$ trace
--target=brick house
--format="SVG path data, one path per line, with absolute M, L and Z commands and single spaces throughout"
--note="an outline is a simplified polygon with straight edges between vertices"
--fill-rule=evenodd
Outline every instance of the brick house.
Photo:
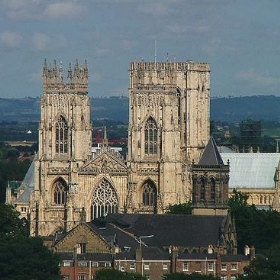
M 231 249 L 232 239 L 236 238 L 235 230 L 227 231 L 234 228 L 228 220 L 231 220 L 230 215 L 224 216 L 190 215 L 167 215 L 135 214 L 110 214 L 106 218 L 87 222 L 82 222 L 66 234 L 57 232 L 52 247 L 58 254 L 61 260 L 60 267 L 64 279 L 88 280 L 93 278 L 97 269 L 112 268 L 122 271 L 139 273 L 152 280 L 160 280 L 162 275 L 174 272 L 182 272 L 188 274 L 195 272 L 203 274 L 211 274 L 229 279 L 243 273 L 243 268 L 249 264 L 250 258 L 254 257 L 254 250 L 249 248 L 244 255 L 238 255 Z

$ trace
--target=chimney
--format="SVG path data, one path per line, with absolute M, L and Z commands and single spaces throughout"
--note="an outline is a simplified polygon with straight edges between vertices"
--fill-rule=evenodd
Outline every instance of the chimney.
M 250 254 L 250 249 L 248 245 L 245 245 L 244 250 L 244 255 L 247 256 Z
M 250 260 L 251 260 L 255 259 L 255 250 L 254 246 L 251 246 L 250 251 Z
M 178 254 L 178 248 L 175 246 L 171 246 L 171 271 L 169 272 L 174 273 L 176 273 L 176 266 Z

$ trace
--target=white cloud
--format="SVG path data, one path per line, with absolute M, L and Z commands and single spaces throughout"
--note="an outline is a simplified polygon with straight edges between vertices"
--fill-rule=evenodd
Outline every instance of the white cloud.
M 3 9 L 6 15 L 10 18 L 16 20 L 22 20 L 31 19 L 36 20 L 60 18 L 73 18 L 85 14 L 87 10 L 84 5 L 78 3 L 74 0 L 63 1 L 59 1 L 53 2 L 54 1 L 32 0 L 2 0 Z
M 42 1 L 40 0 L 2 0 L 2 5 L 3 5 L 8 8 L 12 10 L 20 10 L 24 8 L 29 7 L 32 5 L 36 5 L 40 3 Z
M 14 49 L 19 47 L 23 39 L 22 35 L 18 34 L 19 33 L 9 31 L 5 31 L 0 34 L 0 37 L 1 41 L 6 47 Z
M 240 81 L 247 82 L 253 84 L 255 84 L 265 86 L 271 86 L 278 85 L 280 84 L 280 80 L 279 77 L 275 77 L 267 75 L 262 75 L 258 72 L 257 72 L 252 69 L 251 69 L 247 71 L 241 71 L 236 74 L 236 79 Z
M 63 48 L 67 45 L 65 37 L 62 35 L 50 36 L 44 33 L 42 33 L 38 32 L 34 34 L 32 38 L 32 44 L 36 50 L 43 51 L 47 50 L 51 50 Z
M 35 33 L 32 39 L 32 42 L 35 48 L 35 49 L 40 50 L 42 51 L 47 49 L 51 42 L 51 40 L 49 36 L 43 33 Z
M 47 18 L 63 18 L 68 17 L 66 18 L 71 18 L 83 15 L 86 11 L 86 8 L 83 6 L 77 3 L 71 2 L 58 2 L 56 3 L 48 4 L 45 9 L 44 14 Z
M 140 5 L 139 6 L 139 11 L 141 12 L 149 15 L 162 17 L 170 14 L 170 13 L 174 11 L 168 7 L 168 5 L 163 2 L 154 2 L 152 1 L 146 4 Z
M 8 17 L 15 20 L 30 19 L 40 19 L 40 15 L 42 10 L 42 0 L 2 0 L 3 11 L 4 11 L 7 16 Z

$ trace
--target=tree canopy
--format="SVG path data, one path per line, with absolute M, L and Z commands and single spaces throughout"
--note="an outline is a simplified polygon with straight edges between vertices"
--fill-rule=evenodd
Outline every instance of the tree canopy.
M 259 210 L 253 205 L 249 205 L 247 202 L 249 196 L 238 191 L 234 190 L 233 192 L 233 196 L 229 199 L 228 204 L 230 207 L 232 216 L 235 220 L 236 229 L 238 238 L 238 248 L 240 253 L 243 253 L 244 247 L 246 245 L 251 245 L 255 246 L 257 252 L 262 253 L 266 252 L 266 250 L 279 245 L 280 243 L 280 213 L 276 211 L 272 210 L 264 211 L 266 210 Z
M 50 280 L 62 279 L 60 277 L 59 260 L 57 256 L 44 245 L 42 239 L 28 237 L 26 228 L 27 226 L 26 222 L 19 218 L 19 213 L 11 206 L 3 204 L 0 204 L 0 268 L 0 279 L 26 280 L 25 279 L 39 280 L 43 279 Z
M 192 209 L 191 207 L 191 203 L 190 201 L 188 202 L 177 204 L 172 205 L 170 204 L 167 209 L 167 213 L 172 214 L 191 214 Z

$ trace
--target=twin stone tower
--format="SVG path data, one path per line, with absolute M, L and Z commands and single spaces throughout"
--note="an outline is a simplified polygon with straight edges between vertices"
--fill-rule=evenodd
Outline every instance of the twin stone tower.
M 45 60 L 43 68 L 43 94 L 41 100 L 41 116 L 39 128 L 39 150 L 22 185 L 16 203 L 18 210 L 25 208 L 26 216 L 30 223 L 30 234 L 45 236 L 63 230 L 68 231 L 83 219 L 87 221 L 113 213 L 164 213 L 169 204 L 183 203 L 193 199 L 199 205 L 209 206 L 223 203 L 222 197 L 227 197 L 227 182 L 228 168 L 215 168 L 219 171 L 212 172 L 207 160 L 202 170 L 199 165 L 200 158 L 210 138 L 210 67 L 208 63 L 182 62 L 131 62 L 129 73 L 129 90 L 128 154 L 124 159 L 117 150 L 109 146 L 105 135 L 102 145 L 92 151 L 92 127 L 90 112 L 90 98 L 88 94 L 88 80 L 89 74 L 87 62 L 80 66 L 77 61 L 65 71 L 60 63 L 58 67 L 55 62 L 49 66 Z M 222 162 L 213 162 L 211 166 L 219 165 L 224 166 Z

